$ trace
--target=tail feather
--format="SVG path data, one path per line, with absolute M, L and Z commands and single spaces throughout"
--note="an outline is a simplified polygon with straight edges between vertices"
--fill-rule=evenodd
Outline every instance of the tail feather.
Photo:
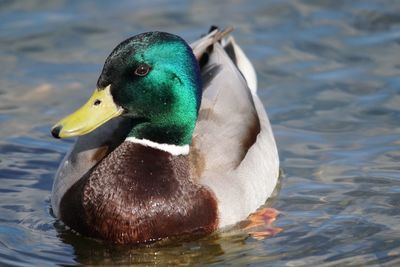
M 233 37 L 228 35 L 235 29 L 232 27 L 228 27 L 223 30 L 219 30 L 216 26 L 212 26 L 209 33 L 197 41 L 191 44 L 192 49 L 194 54 L 199 62 L 201 66 L 204 65 L 204 61 L 207 61 L 208 55 L 211 51 L 214 44 L 220 42 L 224 49 L 240 71 L 246 81 L 248 86 L 253 94 L 256 94 L 257 88 L 257 79 L 256 72 L 252 64 L 248 58 L 240 47 L 235 41 Z
M 244 52 L 238 44 L 237 44 L 232 36 L 228 36 L 230 37 L 224 39 L 222 44 L 225 50 L 238 68 L 244 77 L 252 93 L 256 95 L 257 89 L 257 76 L 254 67 Z
M 210 47 L 217 42 L 221 41 L 221 40 L 234 30 L 233 27 L 229 27 L 221 31 L 217 29 L 213 30 L 208 34 L 197 41 L 191 44 L 192 49 L 197 59 L 200 60 L 204 53 L 206 53 L 209 48 Z

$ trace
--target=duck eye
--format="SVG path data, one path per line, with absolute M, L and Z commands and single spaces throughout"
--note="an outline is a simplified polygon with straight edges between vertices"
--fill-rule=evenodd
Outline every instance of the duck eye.
M 146 64 L 140 64 L 137 68 L 134 73 L 135 73 L 135 75 L 139 76 L 143 76 L 147 75 L 150 70 L 150 66 Z

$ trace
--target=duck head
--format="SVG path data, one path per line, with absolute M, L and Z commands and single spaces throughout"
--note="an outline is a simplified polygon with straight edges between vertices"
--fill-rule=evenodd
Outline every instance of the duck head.
M 82 107 L 56 124 L 52 129 L 52 135 L 57 138 L 63 138 L 87 134 L 116 116 L 125 116 L 133 119 L 135 123 L 128 136 L 160 143 L 183 145 L 190 143 L 196 122 L 201 99 L 201 81 L 198 63 L 189 45 L 178 36 L 162 32 L 150 32 L 137 35 L 122 42 L 115 48 L 106 60 L 94 93 Z

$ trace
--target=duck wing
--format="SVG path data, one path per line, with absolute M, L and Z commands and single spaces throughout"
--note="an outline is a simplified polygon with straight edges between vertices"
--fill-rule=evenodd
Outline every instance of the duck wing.
M 203 44 L 211 41 L 206 38 L 213 38 L 214 33 L 210 33 L 192 46 L 196 56 L 198 56 L 201 67 L 203 82 L 203 97 L 191 147 L 191 160 L 193 175 L 200 183 L 209 187 L 216 195 L 219 205 L 219 227 L 231 225 L 245 218 L 263 204 L 272 193 L 276 185 L 279 172 L 279 157 L 269 121 L 264 108 L 256 93 L 256 81 L 254 69 L 247 58 L 231 37 L 221 42 L 212 42 L 208 47 Z M 252 86 L 252 90 L 248 87 Z
M 223 173 L 237 167 L 243 159 L 248 149 L 254 142 L 260 130 L 260 124 L 250 91 L 245 80 L 237 68 L 219 43 L 214 43 L 211 52 L 206 52 L 208 59 L 206 64 L 201 68 L 203 84 L 203 95 L 197 122 L 193 137 L 192 149 L 196 152 L 201 151 L 205 152 L 199 154 L 204 165 L 202 169 L 196 168 L 198 176 L 202 176 L 203 171 L 213 170 L 218 170 Z

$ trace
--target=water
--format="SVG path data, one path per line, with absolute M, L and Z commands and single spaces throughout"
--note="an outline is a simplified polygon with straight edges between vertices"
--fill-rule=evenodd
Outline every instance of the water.
M 387 0 L 377 1 L 304 1 L 197 1 L 177 1 L 92 1 L 0 1 L 0 14 L 0 266 L 42 266 L 92 264 L 192 265 L 311 266 L 400 266 L 400 74 L 400 2 Z M 240 232 L 232 232 L 195 241 L 141 248 L 112 247 L 71 233 L 51 216 L 49 200 L 53 176 L 63 155 L 73 143 L 69 140 L 62 141 L 51 139 L 49 127 L 60 118 L 82 104 L 92 91 L 106 56 L 118 42 L 136 33 L 152 30 L 162 30 L 181 35 L 187 40 L 194 40 L 207 29 L 210 23 L 236 26 L 235 36 L 254 63 L 259 75 L 259 93 L 270 116 L 280 152 L 282 175 L 279 193 L 271 205 L 282 212 L 275 224 L 285 230 L 273 238 L 257 241 Z

